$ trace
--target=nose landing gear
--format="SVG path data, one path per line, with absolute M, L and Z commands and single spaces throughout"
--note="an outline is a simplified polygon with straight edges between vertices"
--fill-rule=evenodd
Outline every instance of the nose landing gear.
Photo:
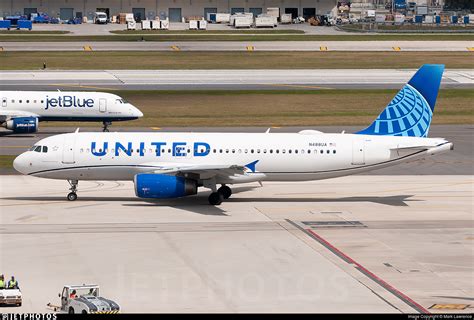
M 107 121 L 103 121 L 103 132 L 109 132 L 108 126 L 112 125 L 112 122 Z
M 77 195 L 76 191 L 77 191 L 78 180 L 68 180 L 68 182 L 70 185 L 71 186 L 69 190 L 71 191 L 67 196 L 67 200 L 70 201 L 74 201 L 77 199 Z

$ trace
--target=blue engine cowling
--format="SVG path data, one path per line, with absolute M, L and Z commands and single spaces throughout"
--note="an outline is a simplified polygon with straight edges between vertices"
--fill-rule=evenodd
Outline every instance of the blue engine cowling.
M 5 125 L 6 129 L 12 130 L 15 133 L 34 133 L 37 131 L 38 127 L 38 118 L 32 117 L 18 117 L 7 121 Z
M 174 198 L 197 194 L 197 185 L 196 181 L 177 176 L 161 174 L 136 174 L 134 178 L 136 196 L 142 198 L 154 198 L 158 199 L 163 198 Z

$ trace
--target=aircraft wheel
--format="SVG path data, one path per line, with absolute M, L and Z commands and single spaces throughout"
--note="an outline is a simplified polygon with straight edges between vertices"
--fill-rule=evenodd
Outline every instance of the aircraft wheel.
M 75 201 L 77 198 L 77 194 L 73 192 L 72 192 L 68 194 L 67 197 L 68 201 Z
M 220 205 L 222 203 L 223 199 L 223 195 L 219 192 L 215 192 L 211 193 L 208 199 L 209 203 L 212 205 Z
M 230 187 L 224 185 L 218 189 L 218 192 L 221 193 L 224 199 L 228 199 L 232 195 L 232 191 Z

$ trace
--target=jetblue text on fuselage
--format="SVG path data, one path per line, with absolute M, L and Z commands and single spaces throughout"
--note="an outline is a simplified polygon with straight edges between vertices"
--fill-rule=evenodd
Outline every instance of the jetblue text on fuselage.
M 115 157 L 123 154 L 129 156 L 133 153 L 140 156 L 144 156 L 146 148 L 149 147 L 153 148 L 156 156 L 162 156 L 162 148 L 166 150 L 169 149 L 174 157 L 185 157 L 191 154 L 196 157 L 201 156 L 207 156 L 210 152 L 210 145 L 205 142 L 196 142 L 187 144 L 186 142 L 152 142 L 148 143 L 142 142 L 137 143 L 127 142 L 117 142 L 113 143 L 105 142 L 100 143 L 92 142 L 91 145 L 91 153 L 95 156 L 101 157 L 106 155 L 110 151 L 109 144 L 113 149 L 112 151 Z
M 72 107 L 88 107 L 90 108 L 94 106 L 94 100 L 89 98 L 78 98 L 75 96 L 64 95 L 64 96 L 55 97 L 51 98 L 47 96 L 46 97 L 46 101 L 45 110 L 47 110 L 51 107 L 55 108 L 56 107 L 63 107 L 67 108 Z

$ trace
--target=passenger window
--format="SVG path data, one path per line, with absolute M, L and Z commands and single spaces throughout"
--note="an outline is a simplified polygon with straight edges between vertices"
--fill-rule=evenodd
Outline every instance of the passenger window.
M 10 101 L 13 103 L 16 101 L 14 99 Z
M 213 149 L 213 153 L 216 153 L 217 150 L 215 149 Z
M 324 151 L 322 150 L 320 152 L 322 155 Z
M 266 149 L 265 149 L 263 149 L 263 153 L 265 153 L 266 155 L 267 151 Z
M 83 153 L 84 151 L 84 149 L 82 147 L 80 150 L 80 153 Z
M 22 103 L 22 100 L 19 100 L 19 103 Z
M 290 150 L 289 148 L 288 153 L 290 153 L 291 155 L 292 152 L 291 148 Z
M 254 153 L 254 149 L 251 149 L 251 153 L 253 154 Z
M 235 153 L 235 149 L 232 149 L 232 153 Z
M 277 148 L 276 153 L 279 153 L 279 149 L 278 150 Z
M 333 150 L 333 154 L 336 154 L 336 150 Z
M 270 149 L 269 153 L 270 151 L 271 155 L 273 153 L 273 149 Z
M 257 153 L 260 153 L 260 149 L 257 149 Z
M 330 152 L 330 150 L 327 150 L 327 154 L 331 153 Z
M 296 155 L 298 152 L 298 150 L 296 148 L 295 151 Z

